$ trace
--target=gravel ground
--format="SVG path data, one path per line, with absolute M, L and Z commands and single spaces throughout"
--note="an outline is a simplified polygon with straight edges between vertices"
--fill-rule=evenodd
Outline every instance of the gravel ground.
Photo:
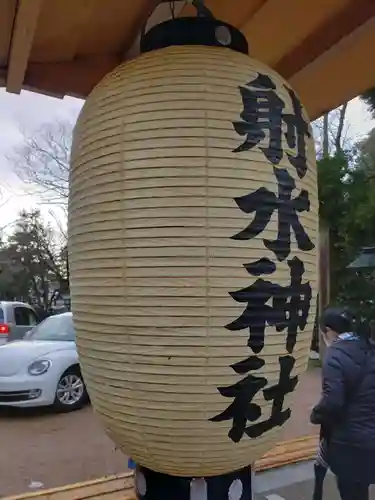
M 90 406 L 82 410 L 68 414 L 55 414 L 47 410 L 29 411 L 0 411 L 0 497 L 31 491 L 40 488 L 48 488 L 91 479 L 124 471 L 127 467 L 127 458 L 118 451 L 104 433 L 98 420 Z M 280 439 L 288 439 L 312 433 L 316 431 L 308 422 L 308 414 L 311 406 L 317 400 L 320 388 L 320 371 L 315 369 L 307 372 L 302 378 L 297 390 L 297 402 L 293 410 L 292 418 L 284 428 Z

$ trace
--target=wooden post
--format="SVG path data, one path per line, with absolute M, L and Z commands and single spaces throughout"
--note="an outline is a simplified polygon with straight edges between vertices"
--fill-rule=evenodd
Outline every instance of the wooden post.
M 330 255 L 329 232 L 329 228 L 320 220 L 319 237 L 319 276 L 320 274 L 319 283 L 319 300 L 318 309 L 320 314 L 329 305 L 330 299 Z M 321 359 L 324 359 L 325 347 L 325 343 L 320 333 L 319 336 L 319 350 Z

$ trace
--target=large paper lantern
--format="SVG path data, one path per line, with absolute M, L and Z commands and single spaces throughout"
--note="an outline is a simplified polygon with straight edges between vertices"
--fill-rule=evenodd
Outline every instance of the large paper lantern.
M 290 418 L 294 389 L 306 366 L 314 322 L 317 281 L 316 255 L 318 208 L 315 155 L 311 130 L 306 112 L 289 84 L 270 68 L 231 48 L 202 46 L 172 46 L 148 52 L 118 68 L 103 79 L 87 99 L 76 126 L 71 164 L 69 232 L 72 305 L 83 372 L 94 407 L 113 441 L 135 461 L 152 470 L 176 476 L 213 476 L 239 469 L 252 463 L 273 446 L 282 426 Z

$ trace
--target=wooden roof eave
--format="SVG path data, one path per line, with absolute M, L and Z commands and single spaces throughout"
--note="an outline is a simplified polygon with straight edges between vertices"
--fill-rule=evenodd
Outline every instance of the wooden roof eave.
M 290 82 L 300 96 L 312 119 L 365 91 L 375 85 L 375 76 L 369 67 L 369 52 L 375 45 L 375 0 L 327 0 L 324 5 L 319 3 L 308 4 L 313 15 L 306 19 L 305 28 L 299 27 L 295 34 L 290 34 L 289 20 L 296 22 L 303 15 L 307 0 L 302 5 L 300 0 L 287 0 L 295 6 L 292 18 L 280 12 L 280 0 L 237 0 L 237 10 L 225 0 L 205 0 L 216 16 L 238 26 L 248 38 L 251 52 L 257 58 L 270 65 Z M 158 0 L 137 0 L 138 11 L 126 39 L 128 43 L 117 53 L 92 54 L 59 61 L 35 62 L 30 56 L 41 7 L 46 0 L 20 0 L 16 14 L 9 54 L 8 70 L 0 70 L 0 82 L 5 83 L 8 91 L 18 93 L 24 88 L 61 97 L 68 95 L 85 98 L 99 80 L 121 62 L 136 57 L 139 53 L 139 34 L 146 21 L 149 27 L 170 17 L 170 6 L 166 3 L 158 5 Z M 175 15 L 192 15 L 191 6 L 185 6 L 185 2 L 177 1 Z M 267 26 L 280 41 L 276 47 L 272 40 L 264 39 L 264 25 L 268 22 Z

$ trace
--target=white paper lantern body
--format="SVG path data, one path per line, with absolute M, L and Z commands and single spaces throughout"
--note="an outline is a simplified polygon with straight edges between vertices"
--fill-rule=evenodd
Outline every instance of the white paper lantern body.
M 314 320 L 317 279 L 316 257 L 318 210 L 315 156 L 312 136 L 303 135 L 307 158 L 307 171 L 301 178 L 292 162 L 298 151 L 297 137 L 293 148 L 292 140 L 294 108 L 288 85 L 273 71 L 246 56 L 226 49 L 205 47 L 174 47 L 152 52 L 119 67 L 96 87 L 83 107 L 75 132 L 70 182 L 69 239 L 72 304 L 82 369 L 95 409 L 115 443 L 134 460 L 155 471 L 184 476 L 220 474 L 246 466 L 262 456 L 276 441 L 281 427 L 276 426 L 254 439 L 243 434 L 237 443 L 228 436 L 234 419 L 211 421 L 233 403 L 235 398 L 223 396 L 219 390 L 244 380 L 249 373 L 238 373 L 231 367 L 253 355 L 263 359 L 264 365 L 251 374 L 266 378 L 267 385 L 253 397 L 262 414 L 255 424 L 270 418 L 273 400 L 266 400 L 262 390 L 277 384 L 280 373 L 280 357 L 287 358 L 287 327 L 280 331 L 267 323 L 263 349 L 256 354 L 249 348 L 249 328 L 237 329 L 235 323 L 249 304 L 230 296 L 262 279 L 284 288 L 291 285 L 291 268 L 299 258 L 304 267 L 302 282 L 311 288 L 311 302 L 305 329 L 299 329 L 292 355 L 295 360 L 292 376 L 301 375 L 306 366 Z M 290 197 L 290 206 L 302 209 L 296 213 L 310 243 L 302 251 L 291 228 L 290 254 L 280 260 L 267 240 L 275 240 L 278 234 L 280 197 L 276 180 L 281 171 L 281 189 L 285 188 L 285 175 L 296 183 Z M 272 157 L 278 150 L 270 136 L 276 129 L 267 130 L 267 117 L 263 114 L 249 136 L 240 134 L 243 127 L 244 96 L 249 88 L 260 96 L 256 103 L 260 116 L 267 107 L 267 96 L 274 96 L 273 120 L 282 119 L 279 158 Z M 256 211 L 245 213 L 246 196 L 259 190 L 269 190 L 268 198 L 263 198 L 263 223 L 265 206 L 273 207 L 264 230 L 250 237 L 243 232 L 254 219 Z M 244 266 L 260 260 L 275 269 L 271 274 L 253 276 Z M 269 77 L 276 90 L 262 88 L 254 84 L 259 76 Z M 293 392 L 286 395 L 282 410 L 288 410 L 293 399 Z M 238 149 L 257 132 L 259 141 Z M 282 114 L 276 103 L 283 102 Z M 272 298 L 265 304 L 272 308 Z

